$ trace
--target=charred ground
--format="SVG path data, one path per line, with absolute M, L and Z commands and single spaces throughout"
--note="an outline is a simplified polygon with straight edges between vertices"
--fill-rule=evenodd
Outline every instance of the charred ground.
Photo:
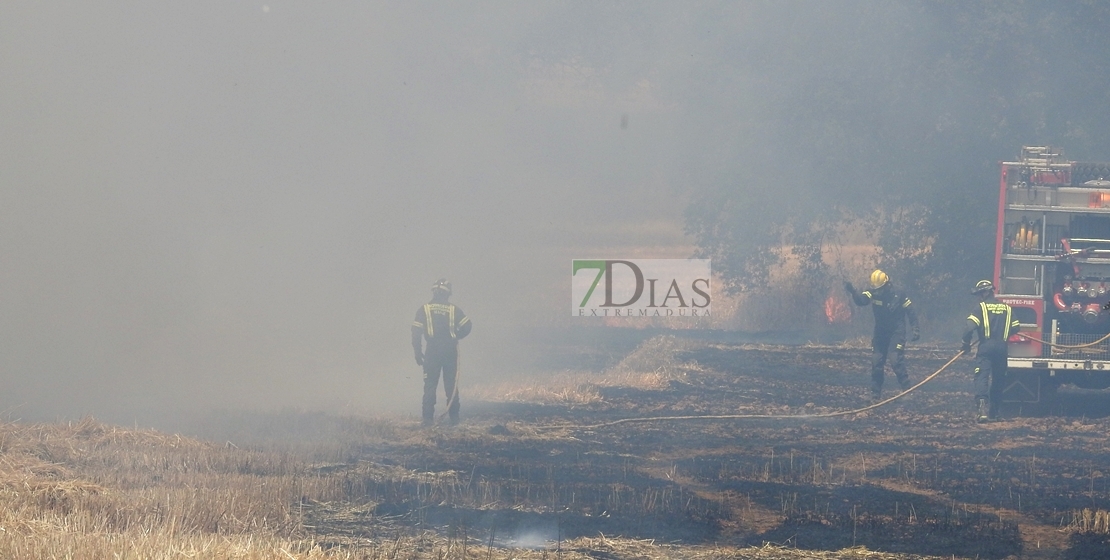
M 122 428 L 90 420 L 49 424 L 0 423 L 0 557 L 150 558 L 173 554 L 265 560 L 276 558 L 440 559 L 728 559 L 789 560 L 824 558 L 911 560 L 947 558 L 1100 558 L 1110 556 L 1110 490 L 1104 470 L 1110 456 L 1110 393 L 1066 392 L 1062 414 L 974 424 L 968 392 L 970 361 L 962 360 L 902 400 L 863 413 L 870 353 L 863 341 L 834 344 L 775 344 L 733 339 L 729 333 L 670 334 L 617 332 L 612 338 L 566 340 L 536 349 L 536 373 L 506 381 L 465 385 L 461 426 L 422 428 L 416 418 L 339 416 L 321 411 L 205 413 L 207 422 L 173 432 Z M 921 380 L 947 362 L 955 348 L 919 347 L 909 352 L 910 376 Z
M 362 446 L 347 459 L 353 477 L 361 464 L 387 465 L 425 473 L 426 479 L 365 488 L 377 515 L 405 524 L 515 545 L 539 544 L 602 534 L 691 545 L 755 546 L 767 542 L 814 550 L 837 550 L 854 546 L 895 554 L 994 558 L 1084 558 L 1110 553 L 1085 511 L 1097 517 L 1110 508 L 1110 489 L 1104 472 L 1110 462 L 1110 394 L 1070 393 L 1062 416 L 1012 418 L 983 425 L 973 423 L 969 393 L 970 361 L 962 360 L 906 398 L 873 411 L 830 419 L 792 419 L 788 416 L 861 408 L 867 391 L 868 348 L 858 345 L 773 345 L 709 339 L 686 341 L 666 337 L 650 341 L 615 364 L 616 349 L 581 344 L 574 353 L 558 352 L 565 363 L 576 353 L 600 377 L 563 390 L 561 398 L 469 400 L 464 426 L 436 429 L 402 443 L 384 441 Z M 908 354 L 911 377 L 920 381 L 955 355 L 955 348 L 914 348 Z M 725 415 L 770 414 L 788 418 L 647 421 L 584 429 L 574 427 L 633 417 Z M 605 384 L 601 378 L 624 367 L 623 383 Z M 651 345 L 664 345 L 668 357 L 653 370 L 645 366 L 661 359 Z M 592 398 L 575 398 L 569 391 L 589 392 Z M 330 527 L 326 513 L 320 512 L 319 526 Z M 646 372 L 639 384 L 631 370 Z

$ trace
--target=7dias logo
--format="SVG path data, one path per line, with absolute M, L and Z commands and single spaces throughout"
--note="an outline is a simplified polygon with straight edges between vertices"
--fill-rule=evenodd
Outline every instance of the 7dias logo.
M 710 285 L 711 267 L 709 259 L 640 259 L 636 260 L 572 260 L 572 316 L 587 317 L 710 317 Z

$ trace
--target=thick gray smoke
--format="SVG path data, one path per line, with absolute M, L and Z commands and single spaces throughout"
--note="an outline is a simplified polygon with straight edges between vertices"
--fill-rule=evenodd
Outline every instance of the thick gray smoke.
M 724 189 L 750 211 L 754 232 L 786 211 L 827 206 L 832 195 L 855 204 L 951 159 L 950 152 L 872 151 L 878 146 L 915 146 L 920 141 L 956 146 L 973 121 L 1012 123 L 968 102 L 999 97 L 970 78 L 959 53 L 930 53 L 932 64 L 918 72 L 923 48 L 948 45 L 941 32 L 964 20 L 945 21 L 946 5 L 857 2 L 661 3 L 532 2 L 520 3 L 379 3 L 209 2 L 112 4 L 9 2 L 0 5 L 0 408 L 19 418 L 95 416 L 123 421 L 186 410 L 299 407 L 360 412 L 417 411 L 420 380 L 407 339 L 412 316 L 436 278 L 446 275 L 476 328 L 463 347 L 463 377 L 522 375 L 524 327 L 567 318 L 571 257 L 682 256 L 690 251 L 681 216 L 694 191 Z
M 454 280 L 456 302 L 472 316 L 477 328 L 463 347 L 464 376 L 512 374 L 514 331 L 522 324 L 569 308 L 563 297 L 574 249 L 619 245 L 657 230 L 668 243 L 679 238 L 681 204 L 660 154 L 668 107 L 655 97 L 649 75 L 612 84 L 615 60 L 586 60 L 550 52 L 555 46 L 594 40 L 591 28 L 553 37 L 549 19 L 572 16 L 563 5 L 330 4 L 210 3 L 119 5 L 8 3 L 0 11 L 0 219 L 0 407 L 19 418 L 93 415 L 116 420 L 211 407 L 325 407 L 359 412 L 418 408 L 420 382 L 407 337 L 413 314 L 438 276 Z

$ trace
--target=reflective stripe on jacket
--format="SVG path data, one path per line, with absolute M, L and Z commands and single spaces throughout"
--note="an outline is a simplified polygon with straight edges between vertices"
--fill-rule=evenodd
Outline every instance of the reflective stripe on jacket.
M 454 341 L 466 337 L 471 329 L 471 322 L 464 312 L 451 303 L 433 301 L 418 308 L 412 326 L 414 348 L 419 346 L 421 337 L 425 338 L 430 342 L 434 340 L 440 342 Z
M 1012 310 L 1009 305 L 998 302 L 983 302 L 979 304 L 979 314 L 972 313 L 966 319 L 981 329 L 982 340 L 996 339 L 1005 340 L 1009 338 L 1011 331 L 1017 332 L 1019 321 L 1012 318 Z
M 447 329 L 450 336 L 453 339 L 457 338 L 456 324 L 455 319 L 455 306 L 452 304 L 446 304 L 428 303 L 423 306 L 425 317 L 425 332 L 428 338 L 430 339 L 435 337 L 435 331 L 433 315 L 439 313 L 447 315 Z

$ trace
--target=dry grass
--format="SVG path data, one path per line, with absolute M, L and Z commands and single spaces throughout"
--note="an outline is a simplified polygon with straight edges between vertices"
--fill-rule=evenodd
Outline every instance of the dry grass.
M 1110 535 L 1110 512 L 1105 510 L 1097 509 L 1093 510 L 1089 508 L 1072 512 L 1072 520 L 1070 524 L 1069 529 L 1074 532 L 1083 534 L 1102 535 Z
M 0 425 L 0 558 L 173 558 L 196 557 L 237 558 L 289 558 L 283 551 L 310 554 L 312 546 L 299 537 L 302 528 L 296 506 L 301 496 L 318 500 L 347 498 L 341 480 L 311 475 L 305 464 L 287 453 L 245 450 L 150 431 L 126 430 L 87 419 L 76 423 L 27 425 L 12 422 Z
M 599 389 L 605 387 L 630 387 L 661 390 L 667 388 L 672 381 L 682 379 L 693 365 L 680 363 L 676 357 L 677 352 L 690 348 L 694 343 L 667 334 L 649 339 L 615 365 L 601 373 L 582 371 L 569 371 L 555 372 L 545 376 L 531 376 L 526 380 L 474 386 L 468 392 L 479 400 L 563 405 L 573 407 L 597 407 L 605 404 Z
M 597 375 L 587 371 L 576 371 L 568 370 L 553 373 L 542 379 L 532 376 L 525 380 L 517 380 L 494 383 L 472 385 L 468 390 L 468 397 L 483 401 L 500 402 L 512 402 L 565 405 L 571 407 L 585 407 L 602 404 L 602 399 L 595 381 Z
M 914 560 L 928 557 L 877 552 L 858 547 L 837 551 L 811 551 L 779 547 L 681 546 L 636 539 L 597 537 L 571 539 L 534 549 L 500 547 L 463 533 L 417 530 L 412 522 L 420 510 L 445 505 L 471 511 L 490 509 L 549 512 L 543 504 L 557 502 L 542 483 L 478 476 L 450 470 L 428 472 L 358 460 L 360 447 L 378 442 L 435 448 L 447 435 L 389 421 L 338 420 L 310 446 L 275 441 L 256 447 L 239 447 L 144 430 L 128 430 L 87 419 L 76 423 L 52 424 L 0 423 L 0 558 L 162 559 L 181 558 L 421 560 L 509 559 L 726 559 L 779 560 L 821 559 Z M 667 388 L 698 365 L 680 362 L 678 355 L 693 343 L 666 336 L 650 339 L 606 372 L 534 381 L 530 392 L 506 393 L 503 398 L 555 398 L 589 407 L 605 387 Z M 469 423 L 450 432 L 451 444 L 482 446 L 498 440 L 526 446 L 533 440 L 573 437 L 514 425 L 511 430 L 494 432 L 487 427 Z M 655 510 L 658 487 L 600 497 L 605 509 L 633 516 L 671 511 Z M 1110 532 L 1110 514 L 1099 509 L 1076 512 L 1067 532 L 1102 535 Z M 378 503 L 411 506 L 407 523 L 377 514 Z M 818 474 L 817 468 L 798 461 L 799 472 Z M 677 501 L 688 505 L 689 496 L 679 495 Z
M 712 547 L 678 547 L 628 539 L 594 538 L 569 540 L 540 549 L 502 548 L 471 538 L 414 531 L 376 517 L 368 496 L 396 493 L 415 495 L 423 504 L 478 500 L 499 494 L 498 488 L 472 488 L 456 471 L 422 472 L 371 463 L 312 464 L 306 455 L 280 450 L 245 449 L 150 431 L 128 430 L 86 419 L 78 423 L 40 424 L 0 423 L 0 557 L 13 559 L 74 558 L 96 560 L 141 559 L 230 558 L 249 560 L 292 559 L 483 559 L 596 558 L 599 552 L 612 559 L 727 558 L 773 559 L 834 557 L 774 547 L 743 549 Z M 630 358 L 615 375 L 633 375 L 652 354 L 673 347 L 672 341 L 659 341 Z M 312 513 L 326 509 L 333 529 L 312 526 Z M 883 555 L 857 550 L 836 557 L 884 559 Z M 356 531 L 340 531 L 342 523 L 348 523 Z M 671 375 L 665 370 L 650 373 Z
M 887 553 L 869 550 L 864 547 L 854 547 L 836 551 L 822 551 L 802 550 L 770 544 L 740 549 L 729 547 L 691 546 L 677 546 L 661 545 L 649 540 L 608 539 L 604 537 L 588 539 L 580 539 L 568 542 L 565 548 L 569 550 L 583 550 L 592 553 L 586 558 L 621 558 L 651 560 L 660 559 L 713 560 L 926 560 L 932 559 L 942 560 L 942 557 L 923 556 Z

